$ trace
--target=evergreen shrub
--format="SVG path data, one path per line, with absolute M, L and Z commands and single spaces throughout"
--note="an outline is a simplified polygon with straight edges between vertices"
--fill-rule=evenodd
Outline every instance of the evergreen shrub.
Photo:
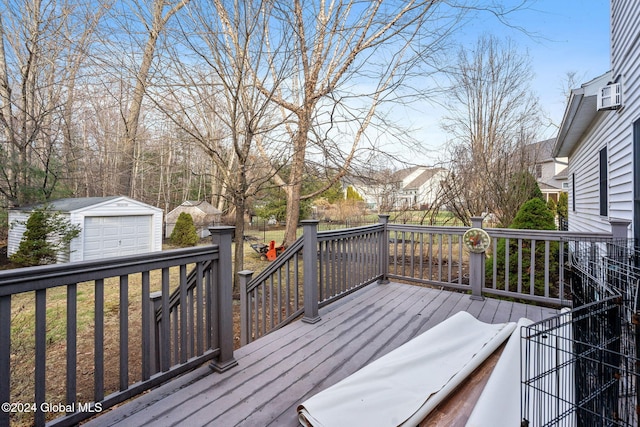
M 192 216 L 185 212 L 181 212 L 170 236 L 170 242 L 174 245 L 184 247 L 195 246 L 199 240 Z
M 500 239 L 495 252 L 497 271 L 496 284 L 499 289 L 505 289 L 505 275 L 508 271 L 509 279 L 509 291 L 516 291 L 518 286 L 518 270 L 522 270 L 522 277 L 521 288 L 523 293 L 530 293 L 531 280 L 533 276 L 534 295 L 544 295 L 545 279 L 545 243 L 541 241 L 535 241 L 534 266 L 531 265 L 531 251 L 532 239 L 509 239 L 508 251 L 509 255 L 509 267 L 505 266 L 506 244 L 506 239 Z M 514 229 L 537 230 L 556 230 L 555 221 L 553 214 L 542 200 L 536 197 L 524 203 L 519 210 L 509 228 Z M 549 242 L 549 264 L 549 283 L 553 290 L 557 290 L 557 276 L 559 263 L 558 242 Z M 493 279 L 493 256 L 488 258 L 486 265 L 486 273 L 488 281 Z M 518 265 L 518 253 L 521 254 L 521 265 Z
M 11 261 L 23 267 L 49 264 L 56 263 L 59 254 L 63 251 L 68 250 L 71 240 L 79 235 L 81 228 L 77 225 L 73 225 L 58 212 L 53 211 L 47 206 L 36 209 L 31 213 L 25 224 L 26 229 L 23 235 L 17 251 L 10 258 Z

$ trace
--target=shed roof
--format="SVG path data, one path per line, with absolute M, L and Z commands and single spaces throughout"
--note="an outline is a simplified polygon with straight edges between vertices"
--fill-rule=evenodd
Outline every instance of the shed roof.
M 218 215 L 222 213 L 221 211 L 206 201 L 184 201 L 183 203 L 175 208 L 167 214 L 170 215 L 175 212 L 179 212 L 185 210 L 185 208 L 195 208 L 199 210 L 208 215 Z

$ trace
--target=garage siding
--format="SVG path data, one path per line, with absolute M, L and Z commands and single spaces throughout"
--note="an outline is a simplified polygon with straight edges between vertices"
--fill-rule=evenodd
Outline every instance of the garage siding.
M 62 213 L 71 223 L 81 228 L 80 236 L 72 240 L 68 252 L 61 253 L 58 262 L 72 262 L 146 253 L 162 250 L 162 210 L 135 200 L 122 196 L 75 198 L 61 199 L 49 202 L 52 209 Z M 9 231 L 9 254 L 16 252 L 24 231 L 24 226 L 16 221 L 25 221 L 36 206 L 9 211 L 9 220 L 17 223 Z

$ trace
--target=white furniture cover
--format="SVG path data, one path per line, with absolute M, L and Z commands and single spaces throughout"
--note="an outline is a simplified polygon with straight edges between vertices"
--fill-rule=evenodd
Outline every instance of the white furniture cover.
M 415 426 L 509 337 L 517 326 L 514 322 L 499 324 L 488 324 L 477 320 L 470 313 L 460 312 L 389 353 L 378 359 L 336 384 L 320 392 L 298 406 L 299 422 L 305 427 Z

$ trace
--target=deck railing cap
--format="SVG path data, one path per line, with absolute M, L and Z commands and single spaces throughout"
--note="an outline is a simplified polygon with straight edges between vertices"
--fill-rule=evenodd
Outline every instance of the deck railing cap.
M 235 230 L 235 226 L 213 226 L 208 228 L 211 233 L 215 232 L 220 233 L 231 232 Z
M 299 222 L 303 225 L 312 225 L 319 224 L 320 221 L 316 219 L 306 219 L 308 220 L 303 220 Z

